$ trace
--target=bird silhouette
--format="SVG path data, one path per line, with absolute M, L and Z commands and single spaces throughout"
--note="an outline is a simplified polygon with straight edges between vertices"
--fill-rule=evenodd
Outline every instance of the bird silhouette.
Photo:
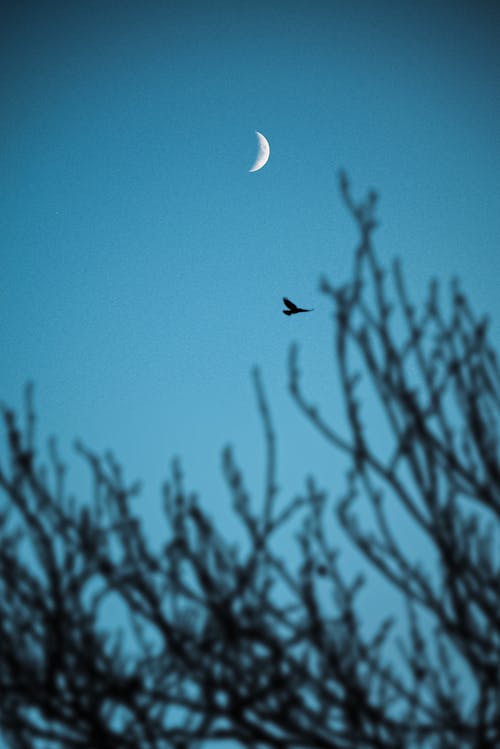
M 291 315 L 303 312 L 314 311 L 311 309 L 307 309 L 301 308 L 297 306 L 287 298 L 284 296 L 283 301 L 285 305 L 288 309 L 286 310 L 282 310 L 285 315 Z

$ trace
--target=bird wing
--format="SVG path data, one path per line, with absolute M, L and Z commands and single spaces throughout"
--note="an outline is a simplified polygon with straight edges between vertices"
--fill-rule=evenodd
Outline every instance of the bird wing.
M 283 301 L 284 303 L 289 309 L 294 311 L 298 309 L 296 305 L 287 298 L 283 297 Z

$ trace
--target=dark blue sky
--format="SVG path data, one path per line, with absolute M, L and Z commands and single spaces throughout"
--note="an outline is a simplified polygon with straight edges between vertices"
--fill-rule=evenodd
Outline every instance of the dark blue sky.
M 356 234 L 336 192 L 336 172 L 346 167 L 358 195 L 371 185 L 381 192 L 378 248 L 385 261 L 399 254 L 417 301 L 430 277 L 460 276 L 477 309 L 497 315 L 500 219 L 500 57 L 498 4 L 470 2 L 99 2 L 18 2 L 2 12 L 0 54 L 2 100 L 1 137 L 1 400 L 18 406 L 23 382 L 34 379 L 43 438 L 52 431 L 60 437 L 63 454 L 74 467 L 70 446 L 77 435 L 98 451 L 112 447 L 132 478 L 145 478 L 144 518 L 152 517 L 170 456 L 181 454 L 189 481 L 222 517 L 227 507 L 220 472 L 220 447 L 233 443 L 253 489 L 261 488 L 263 449 L 249 373 L 253 364 L 260 364 L 279 436 L 280 483 L 289 494 L 298 492 L 311 469 L 334 496 L 343 489 L 341 464 L 303 421 L 286 392 L 286 353 L 292 339 L 301 343 L 309 390 L 331 418 L 343 418 L 332 365 L 330 308 L 317 289 L 321 273 L 338 282 L 348 277 Z M 271 159 L 262 171 L 248 174 L 256 152 L 255 129 L 264 133 L 271 143 Z M 282 294 L 316 310 L 311 315 L 288 319 L 281 312 Z

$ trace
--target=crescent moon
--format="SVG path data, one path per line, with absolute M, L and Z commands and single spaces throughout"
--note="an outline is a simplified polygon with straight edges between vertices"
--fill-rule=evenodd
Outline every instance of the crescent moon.
M 254 172 L 262 168 L 267 162 L 269 158 L 270 154 L 270 147 L 269 143 L 265 137 L 259 131 L 255 131 L 257 136 L 258 142 L 258 152 L 255 161 L 253 165 L 249 170 L 249 172 Z

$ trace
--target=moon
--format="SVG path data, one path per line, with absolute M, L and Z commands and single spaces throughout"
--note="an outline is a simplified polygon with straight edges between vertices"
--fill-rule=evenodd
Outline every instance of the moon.
M 257 155 L 255 161 L 253 165 L 249 170 L 249 172 L 254 172 L 260 170 L 267 162 L 269 158 L 270 154 L 270 147 L 269 143 L 262 133 L 255 131 L 257 136 L 258 142 L 258 150 Z

